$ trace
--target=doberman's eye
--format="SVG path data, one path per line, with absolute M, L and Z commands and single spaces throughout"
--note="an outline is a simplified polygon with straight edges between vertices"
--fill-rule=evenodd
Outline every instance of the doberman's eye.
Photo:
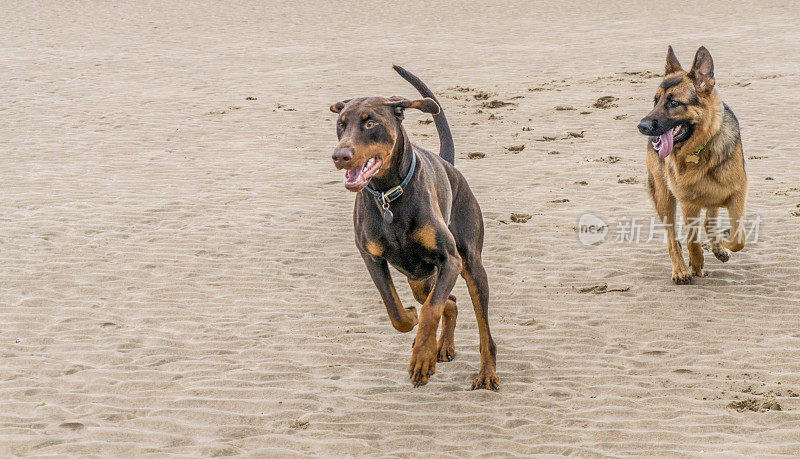
M 337 127 L 342 128 L 346 127 L 345 126 L 345 122 L 340 119 L 341 120 L 337 120 Z
M 364 128 L 367 129 L 371 129 L 378 125 L 378 123 L 377 123 L 372 120 L 367 120 L 364 124 Z

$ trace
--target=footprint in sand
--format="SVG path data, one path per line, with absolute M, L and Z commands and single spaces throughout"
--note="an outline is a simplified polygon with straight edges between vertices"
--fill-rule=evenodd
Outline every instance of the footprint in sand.
M 593 103 L 593 107 L 601 109 L 607 109 L 618 106 L 614 102 L 620 100 L 616 97 L 612 96 L 603 96 L 599 98 Z
M 511 213 L 510 218 L 512 222 L 519 223 L 525 223 L 530 220 L 531 217 L 532 219 L 532 215 L 528 214 L 520 213 Z
M 77 422 L 66 422 L 59 425 L 60 428 L 66 429 L 74 431 L 79 431 L 84 429 L 85 428 L 84 424 Z
M 565 140 L 575 138 L 584 138 L 584 135 L 585 131 L 579 131 L 581 132 L 575 131 L 569 131 L 566 136 L 561 139 L 561 140 Z
M 578 288 L 572 287 L 579 293 L 583 293 L 602 294 L 612 292 L 626 292 L 630 290 L 630 286 L 609 289 L 608 284 L 604 283 L 585 287 Z
M 617 156 L 609 156 L 605 157 L 597 158 L 591 161 L 595 162 L 602 162 L 612 164 L 619 162 L 621 158 Z
M 739 412 L 751 411 L 754 412 L 782 411 L 781 405 L 773 399 L 768 399 L 763 401 L 753 398 L 742 400 L 729 402 L 728 408 L 733 409 Z
M 491 101 L 483 102 L 482 107 L 486 108 L 493 109 L 509 106 L 517 106 L 518 104 L 510 102 L 506 102 L 501 100 L 493 100 Z

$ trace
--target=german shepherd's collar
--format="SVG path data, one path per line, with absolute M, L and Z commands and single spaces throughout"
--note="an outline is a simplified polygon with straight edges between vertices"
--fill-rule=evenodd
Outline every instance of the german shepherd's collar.
M 695 223 L 706 208 L 705 231 L 712 237 L 711 244 L 714 255 L 723 262 L 728 261 L 732 253 L 744 248 L 744 222 L 747 182 L 738 121 L 730 108 L 723 103 L 715 87 L 713 59 L 705 46 L 698 49 L 691 69 L 687 72 L 682 68 L 670 46 L 668 50 L 664 78 L 656 92 L 653 110 L 637 124 L 639 131 L 649 137 L 647 148 L 648 188 L 658 214 L 667 229 L 668 250 L 672 265 L 672 279 L 677 284 L 688 284 L 693 276 L 704 277 L 703 256 L 700 240 L 700 228 Z M 688 228 L 687 241 L 691 271 L 686 266 L 674 227 L 676 204 L 680 206 Z M 717 227 L 719 207 L 727 208 L 732 227 L 730 236 L 725 236 Z

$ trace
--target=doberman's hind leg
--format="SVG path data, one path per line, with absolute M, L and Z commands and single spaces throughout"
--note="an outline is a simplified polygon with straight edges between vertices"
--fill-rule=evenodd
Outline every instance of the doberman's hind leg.
M 455 295 L 450 294 L 444 308 L 442 316 L 442 326 L 438 343 L 437 358 L 437 362 L 443 362 L 452 361 L 455 357 L 454 334 L 456 323 L 456 319 L 458 314 Z M 410 279 L 408 281 L 415 298 L 420 304 L 424 304 L 427 300 L 435 284 L 435 277 L 433 276 L 423 281 L 414 281 Z
M 479 347 L 481 358 L 481 367 L 477 377 L 473 380 L 472 389 L 482 389 L 499 390 L 500 379 L 496 373 L 496 347 L 491 334 L 488 322 L 488 311 L 489 289 L 487 276 L 479 253 L 471 253 L 464 257 L 462 276 L 466 281 L 473 305 L 478 325 L 479 335 Z
M 384 303 L 391 322 L 394 328 L 401 332 L 409 332 L 417 325 L 418 321 L 415 311 L 412 307 L 411 311 L 404 309 L 393 283 L 387 262 L 382 259 L 374 259 L 368 254 L 362 254 L 367 269 L 374 283 L 378 289 Z

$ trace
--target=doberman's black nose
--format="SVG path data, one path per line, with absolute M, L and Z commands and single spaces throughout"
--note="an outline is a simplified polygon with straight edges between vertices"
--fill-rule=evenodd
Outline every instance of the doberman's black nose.
M 650 119 L 646 118 L 639 121 L 638 128 L 641 133 L 647 135 L 651 135 L 656 129 L 658 125 L 658 121 L 655 119 Z
M 335 166 L 339 169 L 346 167 L 353 159 L 353 151 L 349 148 L 336 148 L 333 153 L 332 158 Z

